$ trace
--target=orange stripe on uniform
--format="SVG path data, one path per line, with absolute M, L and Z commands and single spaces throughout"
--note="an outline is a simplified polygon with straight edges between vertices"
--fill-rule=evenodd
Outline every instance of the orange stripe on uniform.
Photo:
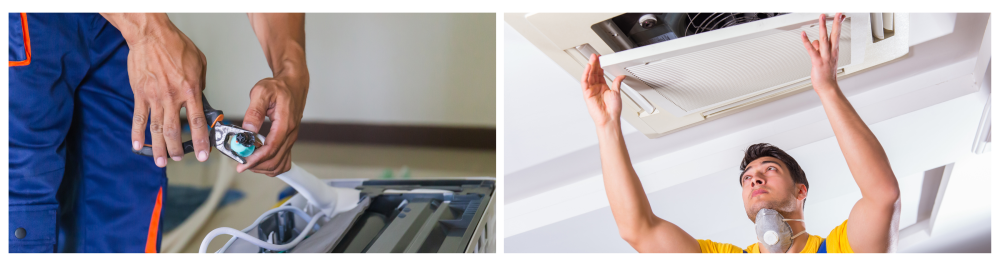
M 155 203 L 149 228 L 145 250 L 146 253 L 157 253 L 157 245 L 158 225 L 160 218 L 160 214 L 162 199 L 162 187 L 160 187 Z
M 21 15 L 22 32 L 25 49 L 26 59 L 21 61 L 9 61 L 9 67 L 18 66 L 22 66 L 29 65 L 31 60 L 31 50 L 29 33 L 28 29 L 27 18 L 26 13 L 20 13 Z

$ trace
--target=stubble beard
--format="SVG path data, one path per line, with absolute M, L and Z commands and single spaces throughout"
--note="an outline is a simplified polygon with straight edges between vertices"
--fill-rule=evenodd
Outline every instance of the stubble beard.
M 757 214 L 761 209 L 772 209 L 777 211 L 783 215 L 788 215 L 786 214 L 796 210 L 796 200 L 793 194 L 789 196 L 779 200 L 759 201 L 752 205 L 747 209 L 747 214 L 748 218 L 754 222 Z

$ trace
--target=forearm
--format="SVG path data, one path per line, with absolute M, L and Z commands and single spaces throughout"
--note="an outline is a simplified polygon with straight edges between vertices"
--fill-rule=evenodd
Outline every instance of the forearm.
M 307 89 L 309 76 L 306 65 L 305 48 L 304 14 L 288 14 L 270 13 L 258 14 L 252 13 L 248 15 L 253 29 L 261 45 L 269 66 L 275 78 L 284 77 L 292 77 L 285 81 L 298 82 L 305 82 L 305 84 L 292 84 L 292 87 L 299 87 Z
M 884 150 L 875 136 L 854 109 L 837 85 L 833 84 L 820 87 L 816 89 L 832 127 L 839 145 L 843 153 L 850 170 L 864 197 L 873 200 L 890 204 L 895 202 L 898 197 L 899 191 L 898 184 Z
M 618 121 L 609 125 L 597 127 L 603 177 L 605 188 L 614 217 L 624 238 L 630 231 L 642 230 L 652 224 L 654 217 L 650 205 L 640 181 L 632 166 Z
M 102 16 L 121 32 L 123 37 L 130 46 L 154 39 L 163 38 L 167 34 L 173 33 L 176 28 L 165 13 L 101 13 Z

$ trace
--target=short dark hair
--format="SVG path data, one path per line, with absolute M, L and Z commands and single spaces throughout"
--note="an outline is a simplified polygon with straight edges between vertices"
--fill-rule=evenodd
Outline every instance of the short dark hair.
M 783 162 L 788 168 L 792 179 L 795 184 L 804 184 L 807 189 L 810 187 L 805 173 L 796 161 L 784 151 L 777 147 L 767 143 L 752 144 L 745 152 L 745 154 L 739 169 L 741 172 L 739 179 L 740 186 L 743 183 L 742 178 L 749 163 L 762 157 L 773 157 Z

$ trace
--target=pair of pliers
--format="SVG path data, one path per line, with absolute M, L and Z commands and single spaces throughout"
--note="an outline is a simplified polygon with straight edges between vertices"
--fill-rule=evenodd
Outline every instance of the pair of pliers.
M 210 141 L 219 152 L 233 159 L 241 164 L 246 164 L 246 157 L 250 156 L 255 149 L 263 145 L 263 141 L 258 137 L 257 133 L 246 130 L 238 126 L 223 124 L 222 121 L 224 117 L 223 111 L 212 108 L 204 95 L 202 95 L 202 102 L 206 121 L 212 121 L 209 125 L 210 135 L 209 133 Z M 139 150 L 133 150 L 134 153 L 151 157 L 153 156 L 152 146 L 147 143 Z M 190 140 L 182 143 L 183 150 L 185 154 L 190 153 L 194 151 L 193 142 Z

